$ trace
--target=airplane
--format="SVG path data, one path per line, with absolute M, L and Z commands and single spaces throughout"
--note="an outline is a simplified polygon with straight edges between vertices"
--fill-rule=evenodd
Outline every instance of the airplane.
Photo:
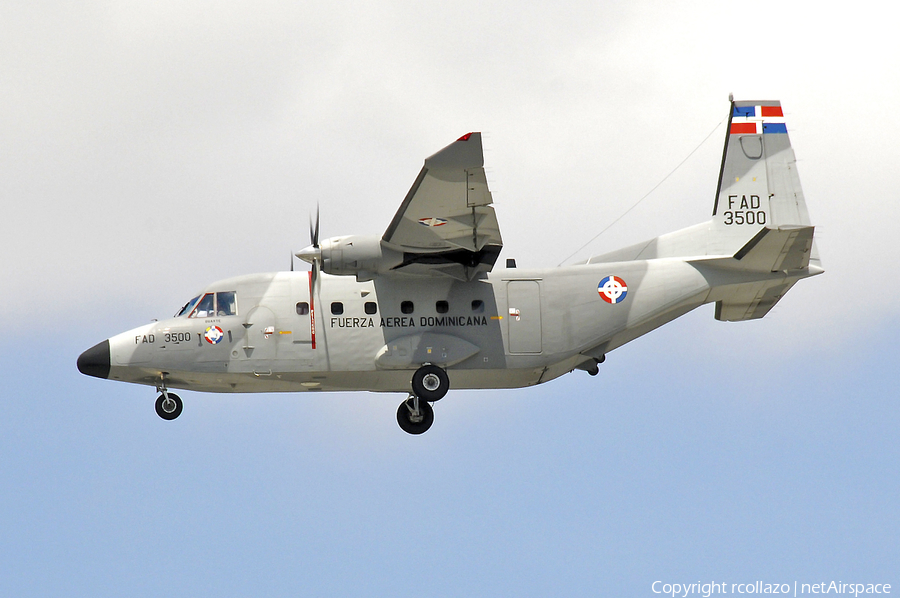
M 715 303 L 716 320 L 739 321 L 763 318 L 798 280 L 823 273 L 780 101 L 735 101 L 731 98 L 722 162 L 710 220 L 578 263 L 554 268 L 517 268 L 514 259 L 495 267 L 503 245 L 485 174 L 481 133 L 468 133 L 428 158 L 382 236 L 340 236 L 319 241 L 319 214 L 310 226 L 311 245 L 294 255 L 312 266 L 307 270 L 237 276 L 208 285 L 169 319 L 155 321 L 111 337 L 80 354 L 76 366 L 85 375 L 156 387 L 156 414 L 168 421 L 181 415 L 184 403 L 171 389 L 229 393 L 351 391 L 408 392 L 397 411 L 397 422 L 406 433 L 422 434 L 434 423 L 433 405 L 451 389 L 520 388 L 544 383 L 578 369 L 595 376 L 609 352 L 704 304 Z

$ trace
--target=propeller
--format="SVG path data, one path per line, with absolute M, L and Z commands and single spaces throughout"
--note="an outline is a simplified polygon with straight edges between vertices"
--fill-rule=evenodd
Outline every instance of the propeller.
M 315 226 L 313 229 L 313 223 L 310 218 L 310 238 L 312 247 L 318 249 L 319 247 L 318 241 L 319 239 L 319 223 L 320 219 L 319 210 L 319 206 L 317 202 L 317 206 L 315 222 Z
M 311 286 L 314 291 L 317 287 L 318 272 L 321 260 L 321 250 L 319 246 L 319 225 L 320 221 L 319 214 L 319 206 L 317 202 L 316 218 L 315 221 L 315 228 L 313 229 L 312 221 L 310 221 L 310 234 L 311 246 L 316 252 L 316 256 L 312 263 Z
M 318 240 L 319 236 L 319 206 L 317 202 L 316 220 L 314 225 L 311 217 L 309 224 L 311 246 L 295 254 L 292 253 L 290 271 L 294 271 L 294 257 L 299 257 L 305 261 L 310 262 L 315 269 L 317 258 L 321 257 L 320 252 L 316 252 L 319 248 Z
M 317 203 L 315 222 L 310 218 L 309 228 L 310 232 L 310 246 L 296 253 L 296 257 L 308 262 L 312 265 L 312 286 L 315 290 L 322 257 L 319 242 L 320 216 L 319 215 L 319 206 Z

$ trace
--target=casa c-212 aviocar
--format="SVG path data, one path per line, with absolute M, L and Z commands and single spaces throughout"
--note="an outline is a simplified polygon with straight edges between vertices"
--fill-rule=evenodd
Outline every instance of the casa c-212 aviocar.
M 516 388 L 540 384 L 577 369 L 595 375 L 608 352 L 704 304 L 714 303 L 717 320 L 736 321 L 762 318 L 797 281 L 822 272 L 780 101 L 732 101 L 719 180 L 709 221 L 575 264 L 549 269 L 520 269 L 509 259 L 505 268 L 495 267 L 503 244 L 483 166 L 481 134 L 470 132 L 428 158 L 382 237 L 344 236 L 318 240 L 318 216 L 311 230 L 311 245 L 295 255 L 311 264 L 311 270 L 244 275 L 209 284 L 171 318 L 150 323 L 107 339 L 79 355 L 77 368 L 89 376 L 153 386 L 157 388 L 156 412 L 167 421 L 180 416 L 184 403 L 171 389 L 217 392 L 373 391 L 409 393 L 396 412 L 400 428 L 413 435 L 427 431 L 435 418 L 432 405 L 452 389 Z

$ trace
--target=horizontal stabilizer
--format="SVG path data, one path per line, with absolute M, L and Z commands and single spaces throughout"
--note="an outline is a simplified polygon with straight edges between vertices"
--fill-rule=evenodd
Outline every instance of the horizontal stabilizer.
M 811 265 L 810 260 L 813 244 L 814 226 L 784 225 L 777 228 L 763 228 L 731 257 L 691 260 L 717 288 L 713 295 L 716 302 L 716 320 L 739 321 L 763 318 L 798 280 L 821 273 L 822 269 L 816 265 Z
M 722 321 L 740 321 L 763 318 L 793 285 L 797 279 L 792 279 L 788 282 L 780 281 L 769 281 L 740 286 L 731 291 L 726 298 L 716 302 L 715 319 Z
M 803 270 L 809 266 L 814 230 L 814 226 L 785 225 L 777 228 L 763 228 L 734 255 L 734 259 L 740 262 L 740 269 L 744 270 L 767 271 L 774 272 Z

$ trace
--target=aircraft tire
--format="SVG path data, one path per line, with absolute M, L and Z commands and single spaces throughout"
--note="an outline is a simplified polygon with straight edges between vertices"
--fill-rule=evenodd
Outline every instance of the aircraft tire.
M 166 395 L 160 394 L 156 401 L 155 406 L 157 414 L 163 419 L 168 420 L 173 420 L 181 414 L 183 409 L 183 403 L 178 395 L 171 393 L 167 393 L 169 400 L 175 403 L 174 409 L 171 409 L 171 405 L 164 405 Z
M 400 404 L 397 413 L 397 420 L 399 425 L 405 432 L 415 435 L 421 434 L 427 431 L 433 423 L 434 419 L 433 407 L 425 400 L 420 398 L 420 404 L 419 408 L 423 413 L 423 418 L 421 422 L 413 422 L 410 418 L 411 411 L 413 407 L 412 402 L 414 399 L 411 397 Z
M 445 396 L 450 387 L 449 378 L 445 370 L 437 366 L 429 364 L 421 367 L 414 374 L 412 380 L 412 390 L 415 395 L 427 401 L 432 402 L 438 401 Z

